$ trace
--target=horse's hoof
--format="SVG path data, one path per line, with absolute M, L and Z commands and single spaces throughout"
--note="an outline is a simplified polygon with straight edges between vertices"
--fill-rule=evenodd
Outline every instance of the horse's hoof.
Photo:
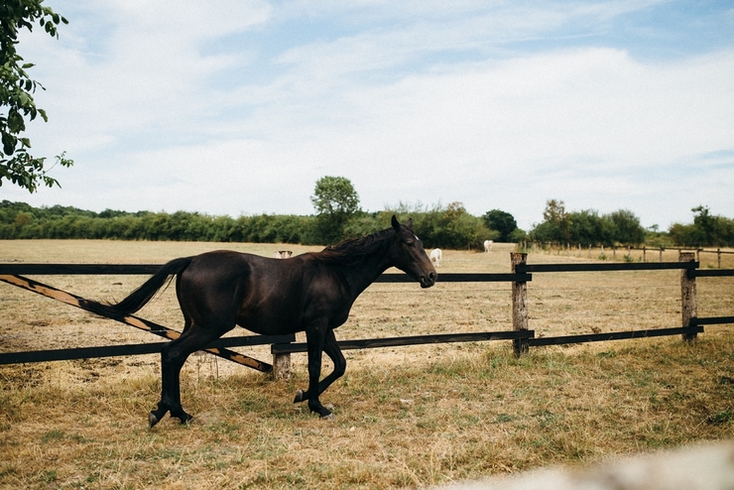
M 329 414 L 323 415 L 320 418 L 323 420 L 333 420 L 335 419 L 335 415 L 332 413 L 327 413 Z
M 187 425 L 194 421 L 194 417 L 184 412 L 180 415 L 171 416 L 179 419 L 181 425 Z
M 148 416 L 149 428 L 153 428 L 159 421 L 159 420 L 156 415 L 152 412 L 150 412 Z
M 297 403 L 301 402 L 305 400 L 304 396 L 305 394 L 301 389 L 297 390 L 295 395 L 294 402 L 292 403 Z

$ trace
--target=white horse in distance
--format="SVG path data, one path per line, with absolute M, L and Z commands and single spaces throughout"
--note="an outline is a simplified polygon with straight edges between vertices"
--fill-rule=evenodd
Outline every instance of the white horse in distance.
M 430 255 L 430 259 L 433 264 L 435 264 L 436 267 L 440 266 L 440 263 L 442 259 L 442 253 L 441 249 L 437 248 L 436 248 L 431 251 Z
M 485 240 L 484 243 L 484 249 L 485 253 L 489 253 L 491 250 L 493 244 L 493 240 Z

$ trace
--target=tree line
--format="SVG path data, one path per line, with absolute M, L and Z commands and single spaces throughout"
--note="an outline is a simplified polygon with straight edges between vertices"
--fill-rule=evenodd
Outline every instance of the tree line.
M 726 246 L 730 247 L 734 246 L 734 219 L 730 219 L 719 215 L 711 215 L 709 207 L 704 206 L 699 206 L 691 210 L 695 213 L 694 219 L 692 224 L 682 224 L 676 223 L 671 226 L 669 230 L 669 235 L 671 240 L 678 245 L 698 247 L 699 246 Z
M 638 217 L 628 210 L 620 210 L 607 214 L 600 215 L 596 210 L 585 210 L 574 212 L 567 212 L 563 201 L 553 199 L 547 201 L 543 216 L 543 222 L 535 226 L 529 234 L 532 241 L 545 242 L 582 244 L 588 246 L 612 246 L 618 244 L 632 246 L 646 243 L 646 231 L 641 225 Z
M 631 211 L 622 209 L 608 214 L 600 214 L 595 210 L 587 210 L 567 212 L 563 201 L 553 199 L 547 201 L 542 222 L 529 231 L 529 239 L 536 242 L 566 244 L 580 244 L 588 246 L 607 246 L 622 245 L 635 246 L 644 245 L 658 247 L 682 246 L 687 247 L 718 246 L 734 246 L 734 220 L 721 216 L 711 215 L 708 207 L 699 206 L 690 210 L 695 214 L 692 224 L 673 223 L 667 232 L 659 231 L 657 224 L 649 229 L 642 228 L 639 218 Z
M 414 229 L 427 246 L 464 249 L 480 247 L 484 239 L 500 239 L 501 233 L 488 227 L 484 219 L 471 216 L 459 202 L 445 206 L 436 206 L 430 209 L 410 209 L 402 204 L 396 208 L 372 213 L 360 211 L 351 213 L 348 219 L 332 221 L 323 213 L 309 216 L 264 214 L 234 218 L 227 216 L 212 216 L 200 213 L 179 211 L 172 214 L 146 211 L 132 212 L 109 210 L 97 212 L 62 206 L 43 207 L 37 208 L 21 202 L 5 201 L 0 202 L 0 239 L 115 239 L 124 240 L 286 243 L 312 245 L 327 245 L 346 238 L 353 238 L 389 228 L 392 214 L 413 219 Z M 340 226 L 335 229 L 334 222 Z
M 656 229 L 644 230 L 633 212 L 624 210 L 604 215 L 592 210 L 566 212 L 562 201 L 548 201 L 542 222 L 526 232 L 518 228 L 512 214 L 499 210 L 492 210 L 479 217 L 471 215 L 459 202 L 427 207 L 402 204 L 377 212 L 353 210 L 340 220 L 330 219 L 329 211 L 307 216 L 262 214 L 235 218 L 180 211 L 172 213 L 142 211 L 136 212 L 109 210 L 97 212 L 62 206 L 33 207 L 25 203 L 3 200 L 0 204 L 0 239 L 115 239 L 124 240 L 286 243 L 310 245 L 324 245 L 389 228 L 391 215 L 396 214 L 402 219 L 413 218 L 415 231 L 429 248 L 437 247 L 449 249 L 481 249 L 484 240 L 512 242 L 530 241 L 589 245 L 706 246 L 734 246 L 734 220 L 712 215 L 707 207 L 695 207 L 693 224 L 673 224 L 667 233 Z

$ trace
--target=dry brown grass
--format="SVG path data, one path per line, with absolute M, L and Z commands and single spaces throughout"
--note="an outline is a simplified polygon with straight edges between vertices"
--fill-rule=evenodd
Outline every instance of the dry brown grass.
M 169 418 L 150 431 L 145 416 L 159 398 L 158 356 L 148 356 L 0 366 L 0 488 L 386 488 L 417 487 L 522 470 L 555 463 L 574 464 L 697 441 L 732 438 L 734 423 L 734 328 L 713 325 L 692 345 L 677 337 L 533 349 L 528 357 L 514 359 L 508 342 L 434 345 L 347 352 L 348 373 L 325 393 L 321 400 L 335 405 L 336 420 L 325 422 L 312 416 L 305 406 L 290 404 L 295 389 L 306 386 L 305 355 L 294 355 L 294 377 L 283 382 L 209 356 L 192 356 L 182 377 L 184 407 L 196 416 L 195 424 L 181 427 Z M 530 327 L 541 335 L 668 327 L 680 325 L 679 273 L 663 272 L 535 274 L 529 286 Z M 412 285 L 375 284 L 358 299 L 349 322 L 337 332 L 339 339 L 511 329 L 509 284 L 440 284 L 427 291 Z M 0 286 L 0 350 L 6 351 L 156 340 L 149 335 L 4 284 Z M 222 244 L 136 242 L 16 241 L 0 243 L 0 261 L 160 263 L 174 257 L 220 248 Z M 52 276 L 37 279 L 91 298 L 120 298 L 145 279 L 139 276 L 103 277 Z M 509 246 L 496 244 L 491 254 L 446 251 L 440 272 L 509 272 Z M 732 315 L 734 280 L 699 278 L 699 316 Z M 171 289 L 140 312 L 142 316 L 179 329 L 181 321 Z M 276 245 L 228 244 L 228 248 L 268 255 L 280 248 L 302 253 L 306 247 Z M 587 256 L 530 254 L 529 263 L 585 261 Z M 241 351 L 269 361 L 266 347 Z

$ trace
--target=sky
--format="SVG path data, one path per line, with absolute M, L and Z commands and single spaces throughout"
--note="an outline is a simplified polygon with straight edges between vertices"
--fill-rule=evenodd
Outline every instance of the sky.
M 210 215 L 315 214 L 311 198 L 317 180 L 325 176 L 344 176 L 353 183 L 365 211 L 378 211 L 403 204 L 415 209 L 460 202 L 476 217 L 496 208 L 512 214 L 525 231 L 540 223 L 548 199 L 563 200 L 567 211 L 595 210 L 602 214 L 624 209 L 632 211 L 646 227 L 692 222 L 694 206 L 709 206 L 711 214 L 734 217 L 734 4 L 728 1 L 432 1 L 395 1 L 139 0 L 47 0 L 43 3 L 68 19 L 55 40 L 37 28 L 20 36 L 19 54 L 36 65 L 28 72 L 47 89 L 35 94 L 36 104 L 48 112 L 49 122 L 33 121 L 27 132 L 35 156 L 47 156 L 49 165 L 61 151 L 76 162 L 72 168 L 53 168 L 50 174 L 61 182 L 62 188 L 42 188 L 34 195 L 7 182 L 0 188 L 0 198 L 40 206 L 64 205 L 93 210 L 191 211 Z

